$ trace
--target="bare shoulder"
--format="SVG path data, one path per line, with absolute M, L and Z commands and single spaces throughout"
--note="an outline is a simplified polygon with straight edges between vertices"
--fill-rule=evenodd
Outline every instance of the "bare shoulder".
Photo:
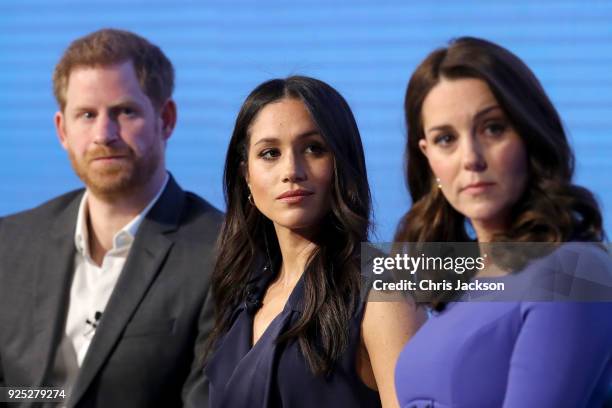
M 394 379 L 395 366 L 400 353 L 404 346 L 426 320 L 426 314 L 424 308 L 418 306 L 409 299 L 396 299 L 387 301 L 370 301 L 366 303 L 361 332 L 363 350 L 367 355 L 370 365 L 369 370 L 365 369 L 360 370 L 361 379 L 372 388 L 378 389 L 380 395 L 383 408 L 394 408 L 399 406 L 397 400 Z M 373 375 L 375 387 L 370 383 Z
M 362 323 L 362 336 L 365 342 L 391 341 L 394 339 L 406 341 L 411 337 L 426 320 L 426 314 L 424 308 L 416 305 L 411 299 L 405 299 L 401 300 L 396 298 L 388 301 L 370 301 L 366 303 L 364 315 Z

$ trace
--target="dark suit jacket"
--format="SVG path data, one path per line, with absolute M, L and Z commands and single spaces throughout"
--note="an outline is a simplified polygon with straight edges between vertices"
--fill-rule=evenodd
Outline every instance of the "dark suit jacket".
M 194 357 L 194 346 L 199 333 L 200 342 L 210 330 L 212 306 L 209 294 L 209 276 L 212 269 L 212 251 L 223 215 L 205 201 L 192 193 L 184 192 L 171 177 L 165 190 L 140 226 L 128 257 L 93 338 L 68 401 L 70 406 L 114 408 L 129 407 L 181 407 L 181 394 L 188 396 L 189 389 L 184 388 Z M 74 234 L 79 203 L 83 193 L 81 189 L 62 196 L 31 210 L 0 219 L 0 386 L 48 386 L 58 345 L 64 333 L 75 252 Z

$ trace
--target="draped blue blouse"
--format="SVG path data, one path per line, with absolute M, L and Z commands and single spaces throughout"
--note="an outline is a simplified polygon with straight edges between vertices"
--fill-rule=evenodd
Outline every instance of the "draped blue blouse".
M 346 328 L 349 333 L 349 345 L 329 376 L 315 376 L 310 369 L 296 341 L 290 341 L 278 344 L 276 339 L 299 319 L 303 308 L 304 284 L 303 277 L 298 281 L 281 313 L 272 321 L 255 345 L 251 347 L 254 314 L 260 305 L 267 287 L 274 277 L 273 272 L 264 267 L 259 276 L 254 276 L 252 288 L 246 300 L 234 311 L 230 329 L 218 342 L 206 368 L 206 374 L 210 381 L 210 408 L 246 408 L 285 407 L 298 408 L 381 407 L 379 394 L 365 385 L 358 376 L 356 368 L 357 351 L 360 344 L 360 332 L 365 303 L 361 300 Z

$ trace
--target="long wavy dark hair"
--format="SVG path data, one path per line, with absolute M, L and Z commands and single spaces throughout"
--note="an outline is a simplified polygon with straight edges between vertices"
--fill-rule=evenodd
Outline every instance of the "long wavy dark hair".
M 298 340 L 302 352 L 314 374 L 329 373 L 348 344 L 347 323 L 354 312 L 360 289 L 359 245 L 368 238 L 371 199 L 361 138 L 353 115 L 346 101 L 334 88 L 319 80 L 301 76 L 292 76 L 285 79 L 274 79 L 259 85 L 246 99 L 239 112 L 227 152 L 224 174 L 224 189 L 227 211 L 219 239 L 217 260 L 212 278 L 212 289 L 215 302 L 215 325 L 204 352 L 204 360 L 219 338 L 229 329 L 231 314 L 247 296 L 249 276 L 262 260 L 280 259 L 280 249 L 272 222 L 248 201 L 249 190 L 244 175 L 248 154 L 250 127 L 261 110 L 267 105 L 285 98 L 293 98 L 303 102 L 332 154 L 334 162 L 330 211 L 322 221 L 315 240 L 317 246 L 307 263 L 304 273 L 304 307 L 300 319 L 279 338 L 279 342 Z
M 485 81 L 524 143 L 528 157 L 528 181 L 523 195 L 512 209 L 508 227 L 492 239 L 496 242 L 565 242 L 569 240 L 601 241 L 606 237 L 602 228 L 602 218 L 597 202 L 587 189 L 572 184 L 574 158 L 558 113 L 534 74 L 517 56 L 499 45 L 478 38 L 464 37 L 450 42 L 448 47 L 435 50 L 420 64 L 410 79 L 405 98 L 405 116 L 408 134 L 405 152 L 406 180 L 412 199 L 412 207 L 402 218 L 396 231 L 395 241 L 412 242 L 459 242 L 470 241 L 466 228 L 466 218 L 453 208 L 438 189 L 427 160 L 419 147 L 419 140 L 424 137 L 422 111 L 423 101 L 431 90 L 442 79 L 476 78 Z

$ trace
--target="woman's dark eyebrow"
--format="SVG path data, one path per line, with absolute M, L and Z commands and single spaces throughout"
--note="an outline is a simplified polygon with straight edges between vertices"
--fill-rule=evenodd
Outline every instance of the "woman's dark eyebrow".
M 262 143 L 271 143 L 278 142 L 280 138 L 276 137 L 266 137 L 261 139 L 260 139 L 252 146 L 255 146 Z M 320 133 L 317 129 L 313 129 L 300 134 L 297 137 L 297 139 L 302 139 L 310 136 L 319 135 Z
M 450 125 L 445 124 L 443 125 L 434 126 L 430 128 L 425 132 L 428 133 L 429 133 L 433 131 L 440 130 L 446 130 L 452 128 Z
M 263 138 L 257 141 L 253 146 L 255 146 L 262 143 L 271 143 L 276 142 L 280 139 L 273 137 L 265 137 L 267 138 Z
M 477 113 L 474 116 L 474 120 L 478 120 L 483 116 L 494 110 L 498 109 L 502 109 L 497 105 L 491 105 L 481 110 Z M 440 125 L 434 126 L 430 128 L 425 133 L 429 133 L 436 130 L 446 130 L 453 127 L 447 124 L 442 124 L 444 125 Z

